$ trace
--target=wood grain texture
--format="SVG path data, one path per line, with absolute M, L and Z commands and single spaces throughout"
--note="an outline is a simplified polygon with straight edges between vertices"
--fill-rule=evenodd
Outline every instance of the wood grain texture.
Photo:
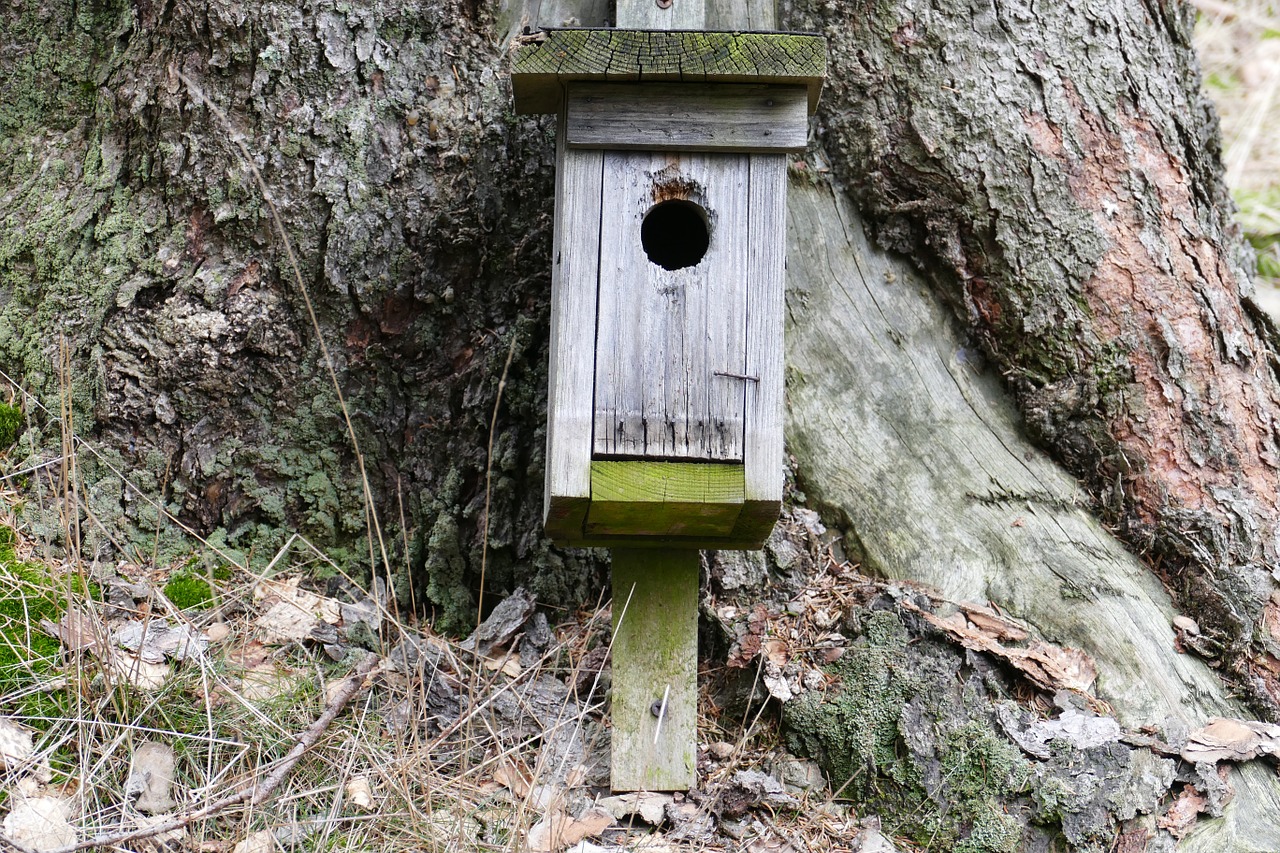
M 647 30 L 547 30 L 544 40 L 516 45 L 512 73 L 513 94 L 517 113 L 547 113 L 560 111 L 564 86 L 575 81 L 616 82 L 668 82 L 776 84 L 805 86 L 811 111 L 815 108 L 826 72 L 826 49 L 823 37 L 807 34 L 712 32 L 667 32 Z
M 745 380 L 719 374 L 744 375 L 747 238 L 747 159 L 744 155 L 668 154 L 606 151 L 604 165 L 600 279 L 596 350 L 594 453 L 597 457 L 741 461 Z M 641 223 L 656 202 L 676 198 L 699 204 L 709 219 L 710 244 L 700 264 L 669 271 L 650 261 L 641 240 Z
M 774 0 L 734 0 L 734 2 L 712 2 L 706 12 L 706 29 L 713 30 L 754 31 L 770 31 L 777 28 L 775 4 Z
M 982 370 L 952 317 L 907 264 L 873 246 L 853 207 L 824 187 L 790 185 L 787 327 L 787 438 L 793 454 L 805 460 L 805 490 L 813 502 L 845 517 L 864 552 L 864 566 L 875 574 L 929 584 L 954 601 L 990 601 L 1059 643 L 1083 649 L 1097 661 L 1099 693 L 1127 727 L 1194 728 L 1213 715 L 1252 719 L 1252 711 L 1228 696 L 1219 678 L 1199 659 L 1178 653 L 1170 621 L 1176 612 L 1159 581 L 1084 509 L 1091 501 L 1074 480 L 1029 441 L 997 375 Z M 1222 821 L 1202 821 L 1178 848 L 1200 852 L 1260 848 L 1243 840 L 1280 837 L 1280 779 L 1256 761 L 1232 773 L 1237 796 Z
M 563 144 L 563 127 L 558 139 L 553 248 L 547 445 L 544 504 L 544 525 L 548 536 L 558 540 L 581 535 L 590 496 L 590 466 L 593 407 L 593 354 L 590 346 L 581 345 L 595 325 L 603 163 L 602 151 L 573 149 Z
M 746 502 L 735 534 L 749 540 L 768 537 L 780 513 L 783 487 L 784 350 L 783 327 L 785 287 L 787 165 L 785 154 L 751 155 L 749 163 L 749 245 L 747 289 L 746 373 L 759 379 L 746 385 L 744 454 Z
M 705 0 L 673 0 L 667 8 L 660 8 L 654 0 L 621 0 L 617 4 L 616 27 L 623 28 L 661 30 L 705 30 Z
M 611 733 L 611 785 L 617 791 L 689 789 L 696 780 L 697 692 L 697 618 L 700 554 L 692 550 L 643 550 L 615 549 L 612 558 L 614 638 L 612 652 Z M 665 694 L 666 703 L 660 719 L 652 710 L 656 701 L 660 706 Z
M 572 147 L 592 147 L 618 149 L 651 149 L 692 151 L 723 150 L 747 152 L 804 151 L 808 132 L 807 94 L 804 87 L 730 84 L 614 84 L 578 83 L 570 86 L 566 98 L 568 144 Z
M 743 505 L 745 490 L 743 465 L 733 464 L 595 461 L 591 467 L 591 501 L 586 524 L 587 535 L 705 536 L 711 537 L 732 535 Z

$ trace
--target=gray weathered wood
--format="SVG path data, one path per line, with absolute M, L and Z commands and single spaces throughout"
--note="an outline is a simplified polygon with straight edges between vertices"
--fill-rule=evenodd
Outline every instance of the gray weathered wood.
M 563 126 L 558 141 L 553 245 L 548 417 L 544 509 L 544 525 L 549 536 L 559 539 L 580 535 L 590 497 L 590 466 L 593 407 L 593 352 L 583 342 L 595 326 L 603 154 L 598 150 L 573 150 L 563 144 Z
M 570 85 L 566 98 L 568 143 L 571 147 L 592 147 L 616 149 L 727 150 L 744 152 L 803 151 L 807 141 L 808 122 L 807 91 L 799 86 L 676 84 L 603 84 L 579 83 Z
M 801 85 L 809 92 L 809 110 L 815 109 L 826 73 L 826 42 L 822 36 L 791 33 L 668 32 L 645 30 L 551 30 L 516 46 L 511 79 L 517 113 L 558 113 L 566 84 L 579 81 L 612 82 L 733 83 Z
M 700 555 L 694 550 L 654 551 L 614 549 L 612 566 L 614 635 L 612 651 L 611 734 L 611 784 L 614 790 L 685 790 L 694 784 L 696 773 L 697 693 L 697 619 Z M 655 701 L 662 718 L 653 713 Z
M 908 266 L 868 242 L 853 206 L 824 188 L 793 183 L 788 197 L 787 438 L 793 453 L 805 459 L 806 492 L 824 506 L 839 508 L 865 552 L 865 567 L 881 575 L 929 584 L 953 600 L 991 601 L 1060 644 L 1081 648 L 1097 661 L 1099 694 L 1131 730 L 1150 724 L 1167 731 L 1198 727 L 1210 716 L 1252 717 L 1252 712 L 1228 696 L 1220 679 L 1200 659 L 1178 653 L 1170 623 L 1175 611 L 1159 581 L 1084 509 L 1091 501 L 1074 480 L 1028 441 L 998 377 L 979 369 L 953 318 Z M 1259 839 L 1280 838 L 1280 783 L 1273 771 L 1255 762 L 1231 773 L 1236 795 L 1223 820 L 1203 821 L 1178 846 L 1187 851 L 1257 850 Z
M 705 0 L 672 0 L 667 8 L 662 8 L 653 0 L 620 0 L 617 5 L 616 26 L 620 28 L 663 30 L 705 30 Z
M 706 28 L 710 30 L 767 31 L 777 29 L 775 4 L 775 0 L 734 0 L 734 2 L 713 2 L 706 11 Z
M 740 534 L 750 537 L 769 532 L 779 516 L 782 497 L 784 366 L 783 326 L 785 283 L 787 162 L 784 154 L 752 155 L 749 162 L 749 243 L 747 293 L 746 373 L 759 379 L 746 385 L 744 462 L 746 467 L 745 502 L 738 524 Z
M 675 154 L 606 151 L 604 169 L 599 308 L 597 322 L 594 453 L 607 458 L 741 460 L 745 373 L 745 291 L 747 256 L 747 158 L 741 155 Z M 702 261 L 694 267 L 668 271 L 650 261 L 641 242 L 641 223 L 656 201 L 681 198 L 702 206 L 710 221 L 710 245 Z

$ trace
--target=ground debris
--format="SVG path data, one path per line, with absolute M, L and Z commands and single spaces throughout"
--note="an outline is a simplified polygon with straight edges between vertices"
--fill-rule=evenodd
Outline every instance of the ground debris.
M 750 809 L 762 807 L 772 810 L 797 808 L 800 802 L 785 790 L 783 783 L 774 777 L 756 770 L 739 770 L 719 792 L 716 800 L 715 811 L 720 815 L 731 818 L 740 818 Z

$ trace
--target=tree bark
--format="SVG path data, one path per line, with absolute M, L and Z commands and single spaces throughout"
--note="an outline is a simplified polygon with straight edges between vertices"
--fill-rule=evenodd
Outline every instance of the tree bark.
M 512 115 L 504 60 L 507 41 L 525 25 L 605 24 L 607 2 L 313 4 L 54 2 L 13 6 L 0 15 L 0 367 L 29 391 L 20 470 L 56 459 L 58 379 L 59 338 L 69 341 L 78 427 L 89 441 L 80 456 L 87 547 L 147 552 L 165 521 L 117 472 L 233 559 L 265 561 L 295 529 L 352 569 L 377 563 L 355 457 L 318 342 L 327 341 L 365 461 L 395 580 L 406 599 L 411 579 L 447 628 L 472 620 L 482 567 L 490 593 L 526 584 L 548 605 L 593 603 L 604 580 L 597 555 L 555 550 L 540 535 L 553 121 Z M 800 487 L 877 574 L 931 585 L 953 600 L 993 601 L 1049 640 L 1082 648 L 1099 662 L 1098 694 L 1128 729 L 1187 730 L 1214 714 L 1277 716 L 1280 607 L 1271 602 L 1277 553 L 1275 330 L 1249 299 L 1249 259 L 1229 219 L 1212 110 L 1200 96 L 1187 6 L 1125 0 L 1111 4 L 872 2 L 851 7 L 798 0 L 783 5 L 782 27 L 825 32 L 832 64 L 811 152 L 792 167 L 788 313 L 788 439 Z M 1236 800 L 1180 842 L 1187 850 L 1264 849 L 1280 834 L 1280 788 L 1264 769 L 1251 764 L 1235 775 Z M 239 142 L 250 151 L 296 251 L 319 324 L 312 325 Z M 1177 652 L 1169 621 L 1177 608 L 1197 618 L 1206 662 Z M 60 536 L 55 502 L 31 502 L 26 523 Z M 984 705 L 947 731 L 992 724 L 994 705 Z

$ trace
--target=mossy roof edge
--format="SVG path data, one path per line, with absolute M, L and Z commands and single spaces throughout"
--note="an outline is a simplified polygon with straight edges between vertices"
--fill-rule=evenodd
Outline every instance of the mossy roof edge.
M 825 38 L 809 33 L 710 31 L 672 31 L 608 29 L 552 29 L 519 38 L 513 50 L 512 81 L 516 111 L 523 114 L 558 112 L 566 83 L 577 81 L 636 82 L 740 83 L 806 85 L 811 110 L 815 108 L 828 65 Z

